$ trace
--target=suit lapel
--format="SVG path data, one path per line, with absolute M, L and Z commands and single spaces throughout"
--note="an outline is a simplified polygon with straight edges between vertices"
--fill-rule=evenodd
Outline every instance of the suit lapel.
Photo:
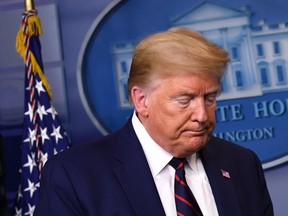
M 120 143 L 117 143 L 118 147 L 115 152 L 114 159 L 114 172 L 127 196 L 133 208 L 137 215 L 141 216 L 154 215 L 160 216 L 165 215 L 157 189 L 155 184 L 147 161 L 143 151 L 140 143 L 134 131 L 132 126 L 130 122 L 124 129 L 125 131 L 121 133 Z
M 228 164 L 228 161 L 222 160 L 221 154 L 217 148 L 214 148 L 215 143 L 211 143 L 213 138 L 211 140 L 199 153 L 207 175 L 210 183 L 215 200 L 217 206 L 218 212 L 220 216 L 229 216 L 231 215 L 236 216 L 241 215 L 241 211 L 238 198 L 236 189 L 234 183 L 233 177 L 233 173 L 231 173 L 231 164 Z M 226 171 L 227 173 L 222 173 L 222 169 L 224 172 Z

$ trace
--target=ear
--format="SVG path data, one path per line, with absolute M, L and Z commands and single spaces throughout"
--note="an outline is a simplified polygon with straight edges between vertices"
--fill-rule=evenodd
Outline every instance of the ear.
M 133 101 L 134 107 L 137 113 L 142 116 L 145 117 L 147 117 L 149 112 L 148 111 L 147 103 L 148 97 L 147 90 L 140 88 L 142 87 L 137 86 L 133 86 L 131 90 L 131 96 Z

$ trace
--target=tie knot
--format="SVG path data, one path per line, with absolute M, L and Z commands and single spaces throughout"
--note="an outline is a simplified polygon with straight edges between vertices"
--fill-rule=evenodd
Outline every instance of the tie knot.
M 170 165 L 176 170 L 177 170 L 184 166 L 184 165 L 187 161 L 186 158 L 178 158 L 174 157 L 170 160 L 169 165 Z

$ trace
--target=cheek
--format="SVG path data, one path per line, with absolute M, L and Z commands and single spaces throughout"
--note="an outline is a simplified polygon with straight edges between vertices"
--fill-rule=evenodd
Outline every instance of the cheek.
M 162 118 L 162 121 L 166 120 L 168 118 L 174 114 L 173 111 L 175 112 L 175 108 L 166 100 L 162 100 L 163 96 L 158 96 L 160 97 L 153 97 L 153 99 L 150 99 L 148 106 L 150 116 L 152 116 L 155 118 Z
M 216 111 L 216 104 L 212 106 L 207 108 L 206 110 L 208 111 L 206 111 L 209 119 L 215 119 Z
M 215 115 L 216 117 L 215 113 L 215 109 L 212 110 L 208 112 L 208 117 L 209 121 L 215 121 Z
M 207 120 L 211 128 L 211 130 L 213 130 L 215 126 L 216 120 L 216 118 L 215 109 L 212 110 L 207 113 L 208 119 Z
M 163 131 L 160 133 L 175 133 L 175 129 L 179 123 L 179 116 L 181 116 L 181 114 L 179 112 L 178 115 L 175 111 L 175 109 L 172 109 L 168 106 L 163 106 L 165 105 L 158 103 L 160 104 L 154 104 L 154 106 L 152 107 L 150 107 L 150 114 L 149 116 L 150 120 L 154 126 L 154 130 L 159 130 Z

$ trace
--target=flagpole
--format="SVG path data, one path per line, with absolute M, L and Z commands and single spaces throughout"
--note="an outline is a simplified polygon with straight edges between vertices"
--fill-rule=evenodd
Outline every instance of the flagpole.
M 25 9 L 26 11 L 30 11 L 35 9 L 34 1 L 32 0 L 25 0 Z

